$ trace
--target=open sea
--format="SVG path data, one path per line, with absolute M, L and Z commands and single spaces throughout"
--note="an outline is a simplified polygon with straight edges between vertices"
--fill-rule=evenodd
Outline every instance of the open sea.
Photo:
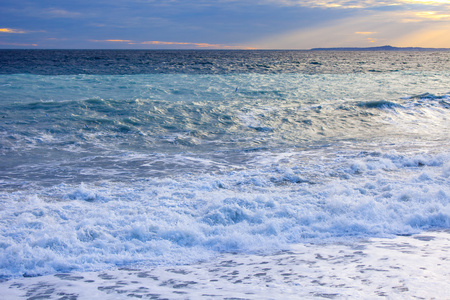
M 450 230 L 450 52 L 288 51 L 245 51 L 37 50 L 0 50 L 0 276 L 2 280 L 79 272 L 83 274 L 121 268 L 148 268 L 187 265 L 213 261 L 218 256 L 262 255 L 272 257 L 296 247 L 315 245 L 338 245 L 380 238 L 385 240 L 436 230 Z

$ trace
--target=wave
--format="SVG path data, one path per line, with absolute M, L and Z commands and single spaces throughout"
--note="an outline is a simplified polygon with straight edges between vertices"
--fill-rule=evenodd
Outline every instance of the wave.
M 374 101 L 362 102 L 358 104 L 359 106 L 367 108 L 385 108 L 400 107 L 402 106 L 396 103 L 384 100 L 377 100 L 379 101 Z
M 449 94 L 431 94 L 427 93 L 389 101 L 385 100 L 362 101 L 358 99 L 346 99 L 316 102 L 295 101 L 291 99 L 261 99 L 255 103 L 254 99 L 236 98 L 218 102 L 214 100 L 193 102 L 141 99 L 119 100 L 93 99 L 58 101 L 41 101 L 3 105 L 4 110 L 0 125 L 0 154 L 8 159 L 0 161 L 2 186 L 9 188 L 25 187 L 29 185 L 52 185 L 62 180 L 72 183 L 117 177 L 122 179 L 167 176 L 178 170 L 184 172 L 213 172 L 225 170 L 230 166 L 234 168 L 246 168 L 255 156 L 266 151 L 283 153 L 288 149 L 303 149 L 333 145 L 345 146 L 350 142 L 362 148 L 373 143 L 408 145 L 419 139 L 434 145 L 438 142 L 444 147 L 448 140 L 448 104 Z M 190 159 L 184 160 L 178 159 L 178 155 Z
M 401 154 L 394 151 L 348 153 L 340 158 L 327 151 L 314 157 L 319 158 L 326 152 L 329 158 L 312 161 L 305 158 L 312 153 L 281 153 L 277 155 L 261 155 L 260 165 L 266 167 L 212 174 L 175 175 L 158 179 L 138 179 L 122 183 L 110 181 L 75 185 L 63 184 L 32 191 L 1 192 L 0 276 L 31 276 L 59 272 L 97 270 L 114 266 L 139 264 L 143 265 L 187 263 L 212 257 L 222 252 L 267 253 L 289 248 L 292 243 L 312 243 L 343 242 L 370 237 L 389 237 L 420 232 L 424 230 L 450 227 L 449 154 Z
M 402 134 L 408 139 L 410 135 L 423 136 L 432 134 L 442 138 L 446 127 L 446 115 L 450 106 L 449 94 L 438 95 L 426 94 L 427 95 L 405 97 L 393 100 L 378 100 L 362 101 L 358 99 L 324 100 L 318 102 L 270 97 L 256 101 L 252 98 L 237 97 L 224 100 L 178 101 L 143 99 L 118 100 L 97 98 L 80 100 L 56 101 L 42 101 L 4 105 L 0 134 L 3 138 L 2 151 L 43 147 L 71 144 L 86 148 L 95 147 L 110 150 L 120 149 L 133 151 L 139 149 L 150 151 L 166 148 L 170 145 L 175 149 L 189 148 L 189 151 L 209 151 L 213 148 L 227 150 L 231 149 L 258 148 L 300 147 L 306 144 L 355 139 L 364 140 L 395 137 Z

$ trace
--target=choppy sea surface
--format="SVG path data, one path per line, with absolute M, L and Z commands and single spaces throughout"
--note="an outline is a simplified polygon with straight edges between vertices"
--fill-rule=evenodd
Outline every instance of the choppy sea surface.
M 95 271 L 118 266 L 148 266 L 186 264 L 209 259 L 221 253 L 275 253 L 293 244 L 341 242 L 365 238 L 385 238 L 450 227 L 450 52 L 222 51 L 0 50 L 0 277 L 32 276 L 74 271 Z

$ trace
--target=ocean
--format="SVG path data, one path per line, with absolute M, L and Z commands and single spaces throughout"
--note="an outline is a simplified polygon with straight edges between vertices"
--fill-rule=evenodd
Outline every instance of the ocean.
M 70 293 L 43 292 L 32 285 L 44 278 L 84 278 L 113 271 L 135 272 L 137 278 L 144 271 L 208 265 L 210 269 L 219 256 L 229 261 L 261 258 L 259 265 L 279 266 L 280 254 L 303 252 L 340 248 L 326 253 L 343 253 L 369 243 L 389 243 L 398 239 L 427 242 L 440 239 L 446 242 L 435 251 L 449 251 L 450 204 L 450 52 L 414 51 L 219 51 L 69 50 L 0 50 L 0 267 L 1 293 L 10 293 L 14 287 L 20 297 L 45 296 L 49 299 L 77 299 L 86 287 L 79 287 Z M 260 290 L 229 296 L 245 299 L 277 299 L 279 295 L 298 295 L 297 287 L 312 297 L 337 298 L 355 296 L 340 286 L 323 293 L 319 281 L 307 287 L 299 276 L 296 282 L 277 284 L 278 293 L 266 294 Z M 215 298 L 211 293 L 189 294 L 189 285 L 153 284 L 167 289 L 169 299 Z M 96 299 L 119 299 L 131 295 L 154 299 L 164 294 L 120 292 L 120 288 L 101 289 L 98 285 Z M 228 284 L 208 280 L 209 290 L 231 290 Z M 448 272 L 443 268 L 444 276 L 433 278 L 449 291 Z M 375 294 L 381 296 L 412 292 L 410 288 Z M 318 272 L 323 277 L 334 269 L 332 264 Z M 255 279 L 267 276 L 267 271 L 257 271 Z M 189 271 L 171 272 L 178 277 Z M 114 278 L 125 280 L 124 272 Z M 246 284 L 254 289 L 259 282 Z M 21 279 L 21 286 L 11 283 Z

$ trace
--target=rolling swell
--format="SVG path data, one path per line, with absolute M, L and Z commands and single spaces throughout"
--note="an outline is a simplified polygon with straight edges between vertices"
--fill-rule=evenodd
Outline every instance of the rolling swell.
M 5 106 L 7 113 L 0 128 L 0 152 L 9 159 L 2 162 L 4 170 L 2 175 L 4 187 L 15 188 L 37 184 L 51 185 L 62 181 L 76 183 L 101 179 L 126 180 L 133 178 L 159 177 L 178 172 L 200 173 L 205 172 L 221 172 L 228 169 L 252 168 L 258 153 L 269 151 L 274 152 L 345 143 L 355 141 L 370 143 L 378 140 L 384 143 L 406 141 L 410 138 L 426 138 L 429 142 L 445 141 L 448 108 L 445 104 L 448 95 L 427 98 L 409 97 L 389 102 L 384 101 L 364 102 L 370 104 L 362 105 L 360 101 L 350 100 L 312 105 L 307 105 L 291 100 L 279 100 L 276 107 L 262 100 L 256 105 L 253 98 L 232 99 L 218 103 L 214 101 L 187 102 L 141 99 L 119 100 L 92 99 L 73 101 L 35 102 Z
M 39 146 L 34 140 L 46 136 L 49 142 L 64 143 L 71 141 L 80 144 L 88 143 L 111 150 L 118 145 L 109 142 L 119 139 L 123 140 L 120 149 L 133 150 L 141 149 L 146 150 L 159 149 L 171 142 L 174 147 L 193 146 L 190 151 L 205 151 L 224 143 L 227 149 L 232 148 L 238 150 L 252 145 L 257 141 L 260 146 L 275 148 L 282 146 L 300 146 L 304 143 L 312 143 L 319 142 L 325 138 L 336 141 L 350 139 L 357 137 L 363 139 L 365 135 L 364 130 L 370 128 L 371 132 L 369 139 L 399 133 L 403 128 L 387 121 L 388 119 L 400 123 L 409 122 L 401 119 L 407 115 L 409 120 L 442 123 L 448 108 L 449 95 L 433 96 L 428 95 L 424 97 L 408 97 L 392 101 L 378 100 L 360 102 L 359 100 L 323 101 L 319 104 L 309 104 L 301 100 L 279 97 L 276 107 L 268 99 L 240 96 L 218 102 L 214 100 L 192 101 L 175 101 L 146 99 L 112 100 L 98 98 L 94 99 L 61 101 L 41 101 L 22 104 L 12 104 L 4 106 L 3 127 L 11 143 L 16 143 L 23 148 Z M 191 146 L 187 139 L 193 141 Z

